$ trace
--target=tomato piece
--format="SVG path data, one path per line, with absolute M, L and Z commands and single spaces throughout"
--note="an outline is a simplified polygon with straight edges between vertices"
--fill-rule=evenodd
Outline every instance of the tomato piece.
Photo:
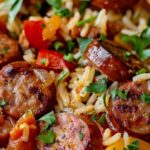
M 48 45 L 48 41 L 47 40 L 43 40 L 42 31 L 43 33 L 42 25 L 43 27 L 44 22 L 43 20 L 35 21 L 30 21 L 26 20 L 28 21 L 24 21 L 24 27 L 25 35 L 31 46 L 32 46 L 37 49 L 47 49 Z
M 8 33 L 7 32 L 6 24 L 4 19 L 0 17 L 0 32 L 4 33 Z
M 64 55 L 56 51 L 50 50 L 40 50 L 38 54 L 38 55 L 37 59 L 36 64 L 42 67 L 44 67 L 56 70 L 61 70 L 66 67 L 69 69 L 74 69 L 76 65 L 72 63 L 65 61 L 63 58 Z
M 36 145 L 35 144 L 35 139 L 38 133 L 36 121 L 32 112 L 30 111 L 29 111 L 25 114 L 24 114 L 22 118 L 20 118 L 14 127 L 11 131 L 10 134 L 10 138 L 9 143 L 7 147 L 8 150 L 14 149 L 18 150 L 22 149 L 20 150 L 34 150 Z

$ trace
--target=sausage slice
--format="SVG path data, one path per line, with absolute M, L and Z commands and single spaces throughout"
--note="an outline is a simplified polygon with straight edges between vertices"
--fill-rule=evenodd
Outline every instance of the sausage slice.
M 16 62 L 9 64 L 2 68 L 0 72 L 0 99 L 4 98 L 6 102 L 6 106 L 4 107 L 4 111 L 5 113 L 18 119 L 20 117 L 29 109 L 31 109 L 36 117 L 38 117 L 52 109 L 55 101 L 55 90 L 53 85 L 49 85 L 45 82 L 38 76 L 36 72 L 40 71 L 42 78 L 46 78 L 50 75 L 49 74 L 46 70 L 42 69 L 40 69 L 36 66 L 33 65 L 26 62 Z
M 143 102 L 141 99 L 141 95 L 145 94 L 150 94 L 150 88 L 149 90 L 150 84 L 150 82 L 149 81 L 145 81 L 135 82 L 130 81 L 120 85 L 119 90 L 124 91 L 128 91 L 127 101 L 122 99 L 123 98 L 117 97 L 113 100 L 111 102 L 108 108 L 108 112 L 107 116 L 108 120 L 110 126 L 115 130 L 123 131 L 124 130 L 128 131 L 131 135 L 141 138 L 145 140 L 150 141 L 150 103 Z
M 143 67 L 141 64 L 141 63 L 135 56 L 131 55 L 128 59 L 124 57 L 124 55 L 126 51 L 122 48 L 121 48 L 116 44 L 110 41 L 106 41 L 101 43 L 96 40 L 94 40 L 89 46 L 86 51 L 85 55 L 87 59 L 88 59 L 90 64 L 94 65 L 100 72 L 107 75 L 110 80 L 117 81 L 122 81 L 130 79 L 134 74 L 135 71 L 138 70 Z
M 99 9 L 104 8 L 113 10 L 118 11 L 123 11 L 127 9 L 131 8 L 140 0 L 92 0 L 91 3 L 91 5 Z
M 0 67 L 2 67 L 2 66 L 14 61 L 18 60 L 20 56 L 19 48 L 18 47 L 17 42 L 13 40 L 10 38 L 5 34 L 0 33 Z
M 99 129 L 97 125 L 93 122 L 87 118 L 83 117 L 85 116 L 79 117 L 75 116 L 71 114 L 65 113 L 59 113 L 61 114 L 56 114 L 57 122 L 57 124 L 51 128 L 55 134 L 56 136 L 55 143 L 51 145 L 45 145 L 40 143 L 38 146 L 38 147 L 40 150 L 44 149 L 48 149 L 67 150 L 71 150 L 69 149 L 76 150 L 103 150 L 102 144 L 101 141 L 101 134 Z

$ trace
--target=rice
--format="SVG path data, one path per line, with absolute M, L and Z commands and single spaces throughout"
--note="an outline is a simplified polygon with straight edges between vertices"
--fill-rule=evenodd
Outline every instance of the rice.
M 135 82 L 146 80 L 149 80 L 150 78 L 150 73 L 144 73 L 142 74 L 141 74 L 134 76 L 132 80 Z
M 104 146 L 108 146 L 118 141 L 121 137 L 121 133 L 117 133 L 112 136 L 111 137 L 111 132 L 109 128 L 105 129 L 105 130 L 103 134 L 103 144 Z

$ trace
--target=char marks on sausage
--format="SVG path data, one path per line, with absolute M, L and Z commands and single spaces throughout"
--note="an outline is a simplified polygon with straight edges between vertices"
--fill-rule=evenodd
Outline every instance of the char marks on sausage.
M 120 85 L 119 88 L 119 90 L 124 91 L 128 91 L 128 95 L 127 100 L 123 100 L 122 98 L 118 97 L 115 98 L 117 99 L 112 100 L 108 108 L 108 115 L 107 115 L 109 124 L 111 121 L 112 128 L 117 131 L 125 130 L 128 131 L 129 134 L 143 139 L 149 141 L 150 137 L 150 103 L 143 102 L 140 98 L 141 95 L 146 93 L 149 94 L 150 92 L 150 88 L 149 90 L 150 83 L 149 81 L 145 81 L 135 82 L 130 81 Z
M 4 107 L 4 111 L 5 113 L 18 119 L 20 117 L 29 109 L 31 109 L 36 117 L 38 117 L 47 112 L 51 110 L 55 101 L 55 90 L 53 85 L 47 85 L 35 74 L 34 70 L 39 70 L 36 66 L 29 64 L 26 62 L 15 62 L 10 64 L 9 64 L 2 68 L 0 72 L 0 99 L 4 98 L 6 102 L 6 106 Z M 49 73 L 45 69 L 41 69 L 39 69 L 47 74 Z

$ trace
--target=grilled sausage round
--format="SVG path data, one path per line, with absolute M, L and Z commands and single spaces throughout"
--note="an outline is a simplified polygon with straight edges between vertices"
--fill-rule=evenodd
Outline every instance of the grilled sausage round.
M 107 117 L 109 124 L 112 128 L 112 129 L 121 131 L 126 130 L 131 134 L 131 135 L 136 136 L 145 140 L 150 141 L 150 103 L 148 102 L 144 102 L 141 97 L 145 95 L 142 94 L 150 94 L 150 88 L 149 90 L 150 84 L 150 82 L 149 81 L 145 81 L 135 82 L 130 81 L 120 85 L 119 90 L 124 91 L 128 91 L 127 99 L 125 101 L 123 98 L 119 97 L 117 97 L 113 100 L 111 102 L 108 108 L 108 112 Z
M 102 8 L 111 9 L 117 11 L 123 11 L 127 9 L 131 8 L 140 0 L 125 0 L 127 1 L 123 0 L 116 0 L 118 1 L 114 0 L 92 0 L 91 3 L 91 5 L 99 9 Z
M 126 51 L 125 50 L 114 43 L 110 41 L 106 41 L 101 43 L 96 40 L 94 40 L 89 46 L 86 51 L 85 55 L 87 59 L 88 59 L 90 64 L 94 65 L 100 72 L 107 75 L 110 80 L 117 81 L 123 81 L 129 79 L 133 76 L 135 71 L 138 70 L 143 67 L 141 64 L 141 63 L 136 57 L 132 55 L 128 58 L 127 59 L 124 55 Z
M 0 72 L 0 99 L 4 98 L 6 102 L 6 106 L 4 107 L 4 111 L 5 113 L 18 119 L 20 117 L 29 109 L 31 109 L 36 117 L 38 117 L 45 113 L 53 108 L 53 105 L 55 101 L 55 89 L 53 85 L 52 84 L 50 85 L 46 83 L 52 79 L 47 79 L 45 78 L 49 77 L 49 73 L 45 70 L 44 69 L 40 69 L 36 66 L 30 64 L 26 62 L 20 61 L 21 62 L 16 62 L 9 64 L 2 68 Z
M 50 145 L 45 145 L 41 143 L 38 144 L 38 149 L 42 150 L 43 149 L 56 149 L 67 150 L 71 149 L 76 150 L 103 150 L 103 147 L 101 141 L 101 134 L 99 129 L 97 125 L 89 119 L 84 116 L 80 117 L 78 117 L 68 113 L 59 113 L 61 114 L 56 114 L 57 121 L 56 125 L 52 126 L 51 129 L 55 134 L 56 136 L 55 143 L 54 143 Z
M 18 47 L 17 42 L 13 40 L 10 38 L 5 34 L 0 33 L 0 67 L 2 67 L 2 66 L 7 64 L 8 63 L 18 60 L 20 57 L 20 53 Z

